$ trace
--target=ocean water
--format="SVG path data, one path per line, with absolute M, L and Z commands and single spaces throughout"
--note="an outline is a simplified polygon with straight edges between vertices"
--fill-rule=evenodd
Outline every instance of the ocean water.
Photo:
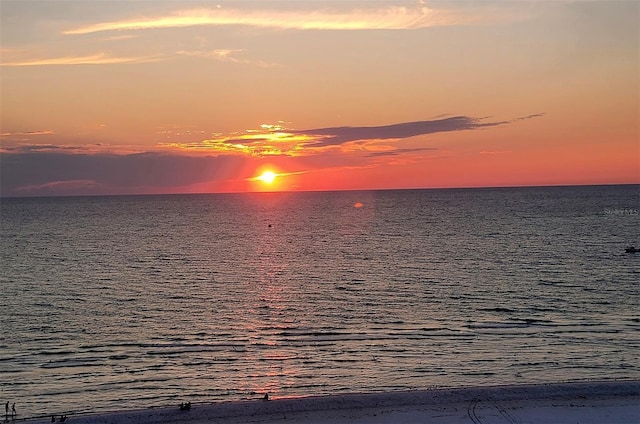
M 176 404 L 260 398 L 265 393 L 278 397 L 504 384 L 629 379 L 640 379 L 640 254 L 624 253 L 627 245 L 640 245 L 640 186 L 628 186 L 376 191 L 1 199 L 0 228 L 0 401 L 15 402 L 20 416 L 104 411 Z

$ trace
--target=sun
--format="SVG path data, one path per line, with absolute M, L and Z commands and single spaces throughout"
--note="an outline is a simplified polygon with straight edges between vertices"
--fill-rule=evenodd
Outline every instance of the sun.
M 247 181 L 252 183 L 251 190 L 258 191 L 278 191 L 282 189 L 281 184 L 281 177 L 284 177 L 290 174 L 284 173 L 280 173 L 277 168 L 272 166 L 268 167 L 262 167 L 255 170 L 254 176 L 244 179 Z
M 265 171 L 257 177 L 257 179 L 267 184 L 272 184 L 275 180 L 277 176 L 277 174 L 272 171 L 266 170 L 268 171 Z

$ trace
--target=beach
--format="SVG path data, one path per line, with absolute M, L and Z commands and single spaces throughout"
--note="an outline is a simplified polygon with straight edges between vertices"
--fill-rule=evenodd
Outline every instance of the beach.
M 323 423 L 338 424 L 371 423 L 381 424 L 394 423 L 398 424 L 419 423 L 451 424 L 464 423 L 480 424 L 571 423 L 640 423 L 640 381 L 620 381 L 555 384 L 519 385 L 425 390 L 413 391 L 279 399 L 203 404 L 193 403 L 191 410 L 181 410 L 179 406 L 96 414 L 69 415 L 66 422 L 88 424 L 146 424 L 179 423 L 201 424 L 208 423 L 233 424 L 245 423 L 268 424 L 282 423 L 315 424 Z M 50 416 L 23 421 L 31 424 L 52 422 Z

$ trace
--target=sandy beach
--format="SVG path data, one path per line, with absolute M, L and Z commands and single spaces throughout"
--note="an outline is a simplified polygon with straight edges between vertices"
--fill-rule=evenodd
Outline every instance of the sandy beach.
M 194 403 L 189 411 L 180 410 L 179 406 L 101 414 L 69 415 L 66 422 L 88 424 L 134 424 L 187 423 L 195 424 L 214 423 L 228 424 L 251 423 L 267 424 L 286 423 L 317 424 L 321 423 L 340 424 L 369 423 L 383 424 L 392 423 L 424 423 L 445 424 L 466 423 L 479 424 L 572 423 L 640 423 L 640 381 L 602 382 L 508 386 L 425 390 L 417 391 L 279 399 L 203 404 Z M 51 423 L 51 416 L 23 421 L 29 423 Z

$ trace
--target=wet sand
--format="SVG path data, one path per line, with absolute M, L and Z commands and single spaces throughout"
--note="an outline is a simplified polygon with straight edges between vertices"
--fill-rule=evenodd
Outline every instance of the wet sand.
M 97 414 L 69 415 L 66 423 L 98 424 L 117 423 L 121 424 L 206 423 L 234 424 L 247 423 L 269 424 L 282 423 L 315 424 L 325 423 L 332 424 L 392 424 L 424 423 L 445 424 L 469 423 L 473 424 L 578 423 L 582 424 L 595 423 L 640 423 L 640 381 L 598 382 L 485 387 L 428 390 L 366 394 L 354 394 L 284 399 L 261 400 L 205 404 L 193 403 L 190 411 L 180 410 L 180 406 Z M 50 416 L 15 422 L 40 423 L 50 423 Z

